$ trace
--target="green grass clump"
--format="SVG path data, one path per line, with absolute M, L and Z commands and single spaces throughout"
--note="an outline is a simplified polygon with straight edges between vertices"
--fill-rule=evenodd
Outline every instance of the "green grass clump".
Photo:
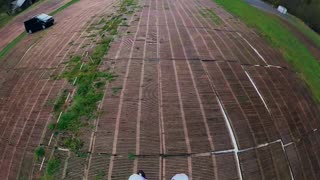
M 88 124 L 87 121 L 96 117 L 97 104 L 103 97 L 103 88 L 102 84 L 105 84 L 105 81 L 110 81 L 114 79 L 115 75 L 111 73 L 98 71 L 98 68 L 104 56 L 107 52 L 113 39 L 112 37 L 104 37 L 101 41 L 95 48 L 91 56 L 91 60 L 87 63 L 83 63 L 80 57 L 72 57 L 68 65 L 69 68 L 70 69 L 63 73 L 62 77 L 67 78 L 69 82 L 73 82 L 77 78 L 75 85 L 77 89 L 72 101 L 71 105 L 67 109 L 61 116 L 60 120 L 58 124 L 58 129 L 61 130 L 71 131 L 73 133 L 77 133 L 80 129 Z M 80 69 L 82 62 L 83 64 L 81 71 Z
M 211 21 L 218 25 L 222 24 L 222 21 L 220 17 L 211 9 L 204 9 L 200 11 L 200 13 L 203 17 L 211 19 Z
M 118 32 L 118 27 L 124 20 L 121 15 L 115 15 L 107 21 L 104 20 L 100 23 L 105 23 L 101 31 L 99 41 L 88 58 L 84 58 L 77 56 L 71 56 L 66 69 L 59 78 L 63 78 L 68 80 L 68 82 L 75 86 L 75 92 L 67 108 L 62 108 L 67 94 L 62 93 L 55 104 L 54 112 L 59 115 L 62 110 L 62 114 L 57 125 L 51 126 L 59 132 L 63 132 L 66 136 L 63 141 L 62 145 L 80 156 L 88 156 L 80 151 L 84 143 L 80 138 L 81 128 L 90 126 L 90 120 L 95 119 L 98 115 L 98 111 L 97 107 L 100 100 L 102 100 L 104 91 L 105 84 L 117 78 L 114 74 L 106 71 L 100 71 L 100 65 L 104 57 L 107 53 L 110 47 L 111 42 L 114 40 L 115 36 Z M 122 2 L 122 4 L 130 4 L 133 0 L 127 0 Z M 126 10 L 129 7 L 125 7 Z
M 51 158 L 48 162 L 45 174 L 44 178 L 45 176 L 48 180 L 49 179 L 52 177 L 58 172 L 61 165 L 61 160 L 58 158 L 55 157 Z
M 117 29 L 122 22 L 122 18 L 121 15 L 117 15 L 119 16 L 115 16 L 110 19 L 112 20 L 107 21 L 103 27 L 100 32 L 100 34 L 107 31 L 111 35 L 116 35 L 117 33 Z
M 73 83 L 74 80 L 78 75 L 82 63 L 81 58 L 80 56 L 73 56 L 69 61 L 67 67 L 67 71 L 63 72 L 62 77 L 62 78 L 66 78 L 67 79 L 69 83 Z
M 44 157 L 45 153 L 45 151 L 44 147 L 40 146 L 41 147 L 37 147 L 34 154 L 37 161 L 38 160 L 39 160 Z
M 87 152 L 82 152 L 78 151 L 77 153 L 77 157 L 83 158 L 87 158 L 89 155 L 89 153 Z
M 320 65 L 316 58 L 312 55 L 308 49 L 290 32 L 290 30 L 283 26 L 279 19 L 257 9 L 249 5 L 243 1 L 233 0 L 215 0 L 218 4 L 224 7 L 224 8 L 240 18 L 247 24 L 255 28 L 270 42 L 273 47 L 280 49 L 285 58 L 294 68 L 298 72 L 302 78 L 310 88 L 315 98 L 319 103 L 320 99 Z
M 54 107 L 54 113 L 59 114 L 62 110 L 62 114 L 58 123 L 50 125 L 50 128 L 56 132 L 61 132 L 66 134 L 63 140 L 62 146 L 77 154 L 80 157 L 87 157 L 88 153 L 81 152 L 80 149 L 83 147 L 84 143 L 80 138 L 80 128 L 90 125 L 89 120 L 97 117 L 97 107 L 98 103 L 103 97 L 104 88 L 106 83 L 115 79 L 116 76 L 112 73 L 103 71 L 100 71 L 100 65 L 104 57 L 107 53 L 110 47 L 110 45 L 118 31 L 118 27 L 125 20 L 120 16 L 115 16 L 115 18 L 111 18 L 111 20 L 105 22 L 104 30 L 107 35 L 101 33 L 101 39 L 95 47 L 91 55 L 86 59 L 76 56 L 71 57 L 66 69 L 59 78 L 63 78 L 66 79 L 75 86 L 75 93 L 68 107 L 64 108 L 63 107 L 67 94 L 65 90 L 57 100 Z M 47 166 L 46 172 L 42 177 L 42 179 L 54 179 L 55 173 L 59 170 L 60 164 L 60 158 L 51 158 Z M 122 3 L 121 7 L 127 9 L 128 7 L 122 6 L 124 4 L 129 4 L 133 2 L 133 0 L 124 0 Z M 104 174 L 100 173 L 96 178 L 103 178 Z
M 102 60 L 102 59 L 109 49 L 111 41 L 112 42 L 114 38 L 113 36 L 107 36 L 109 37 L 104 37 L 98 44 L 94 50 L 94 51 L 91 56 L 92 60 L 92 61 L 89 62 L 93 65 L 100 65 L 100 64 Z
M 48 126 L 49 131 L 50 130 L 54 130 L 56 126 L 56 124 L 54 123 L 50 123 Z
M 39 178 L 42 180 L 52 180 L 56 179 L 55 176 L 59 171 L 61 165 L 61 161 L 60 158 L 54 157 L 52 157 L 48 162 L 47 164 L 45 173 Z
M 123 14 L 131 14 L 133 10 L 132 9 L 137 7 L 137 4 L 135 0 L 124 0 L 120 5 L 120 7 L 118 11 L 118 12 L 120 15 Z
M 137 157 L 138 156 L 132 153 L 129 153 L 128 155 L 128 159 L 131 160 L 135 160 Z
M 56 102 L 55 101 L 53 109 L 55 113 L 56 112 L 55 114 L 57 115 L 62 111 L 63 107 L 63 106 L 68 95 L 68 91 L 64 90 L 60 95 Z
M 104 171 L 99 171 L 95 177 L 94 179 L 97 180 L 102 180 L 106 174 Z
M 123 21 L 122 16 L 118 15 L 112 17 L 109 21 L 106 21 L 101 31 L 103 34 L 107 32 L 107 36 L 103 35 L 101 39 L 97 44 L 87 61 L 78 56 L 71 57 L 70 61 L 68 62 L 66 71 L 62 73 L 61 77 L 66 79 L 75 86 L 76 90 L 70 105 L 66 109 L 62 109 L 66 96 L 66 94 L 62 94 L 57 101 L 54 111 L 58 114 L 63 111 L 57 126 L 58 131 L 64 131 L 69 132 L 70 136 L 63 143 L 64 146 L 72 151 L 77 153 L 82 148 L 83 143 L 79 136 L 80 129 L 89 125 L 89 120 L 93 119 L 97 117 L 97 108 L 98 102 L 102 100 L 103 96 L 103 89 L 106 83 L 113 80 L 116 76 L 112 73 L 99 71 L 99 67 L 104 57 L 107 53 L 120 25 Z
M 75 152 L 79 151 L 80 149 L 83 145 L 83 143 L 79 138 L 75 137 L 73 137 L 65 139 L 63 143 L 64 147 L 68 148 L 70 151 Z
M 87 121 L 96 117 L 97 104 L 103 97 L 103 92 L 102 90 L 104 86 L 100 85 L 97 86 L 97 83 L 105 83 L 105 81 L 111 81 L 116 77 L 112 73 L 104 72 L 100 72 L 97 70 L 102 58 L 106 52 L 110 45 L 99 44 L 94 51 L 92 61 L 88 63 L 83 65 L 81 71 L 79 65 L 74 64 L 73 68 L 68 71 L 64 73 L 63 77 L 68 78 L 69 82 L 74 80 L 77 76 L 77 80 L 75 85 L 77 89 L 70 106 L 66 111 L 62 113 L 58 126 L 58 130 L 65 130 L 77 133 L 80 129 L 88 124 Z M 71 63 L 75 63 L 77 61 L 71 61 Z M 112 41 L 106 41 L 108 44 Z M 77 64 L 81 64 L 80 60 Z
M 99 82 L 95 82 L 94 87 L 96 88 L 100 88 L 104 87 L 106 83 L 103 81 L 97 81 Z

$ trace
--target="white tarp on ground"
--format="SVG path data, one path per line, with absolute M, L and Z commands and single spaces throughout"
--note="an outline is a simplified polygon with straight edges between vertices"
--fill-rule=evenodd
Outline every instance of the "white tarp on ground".
M 16 5 L 17 7 L 21 7 L 23 5 L 26 0 L 17 0 Z
M 277 10 L 281 13 L 284 14 L 288 13 L 287 12 L 287 9 L 286 8 L 282 6 L 278 6 Z

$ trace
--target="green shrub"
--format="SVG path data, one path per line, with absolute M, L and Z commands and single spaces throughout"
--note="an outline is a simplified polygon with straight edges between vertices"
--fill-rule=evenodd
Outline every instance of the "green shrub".
M 99 171 L 97 175 L 95 176 L 95 180 L 102 180 L 103 178 L 106 174 L 104 171 Z
M 75 152 L 79 151 L 83 145 L 83 141 L 80 138 L 74 137 L 70 138 L 65 139 L 63 145 L 64 143 L 64 147 L 68 148 L 70 151 Z
M 49 131 L 50 130 L 54 130 L 56 126 L 56 124 L 54 123 L 50 123 L 48 126 Z
M 48 162 L 46 170 L 46 175 L 48 176 L 52 176 L 59 171 L 60 166 L 61 164 L 61 160 L 58 158 L 55 157 L 51 158 Z
M 37 147 L 35 150 L 35 154 L 34 152 L 36 160 L 38 160 L 44 157 L 45 155 L 45 151 L 44 147 L 40 146 L 41 147 Z

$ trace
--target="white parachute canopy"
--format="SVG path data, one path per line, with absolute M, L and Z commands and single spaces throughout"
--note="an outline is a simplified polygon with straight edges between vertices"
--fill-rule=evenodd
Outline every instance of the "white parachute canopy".
M 21 7 L 23 5 L 26 0 L 17 0 L 16 5 L 17 7 Z

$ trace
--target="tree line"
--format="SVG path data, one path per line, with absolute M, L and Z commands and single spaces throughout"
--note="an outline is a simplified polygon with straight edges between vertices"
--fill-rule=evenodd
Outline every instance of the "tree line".
M 281 5 L 287 8 L 289 13 L 292 14 L 301 19 L 310 27 L 319 33 L 320 33 L 320 0 L 264 0 L 274 5 L 275 6 Z
M 12 0 L 0 0 L 0 13 L 4 13 L 9 11 L 10 6 L 10 2 L 11 4 Z
M 11 3 L 15 0 L 0 0 L 0 15 L 4 13 L 7 13 L 9 15 L 14 15 L 24 10 L 30 6 L 38 0 L 25 0 L 22 5 L 21 7 L 16 7 L 15 9 L 15 5 Z

